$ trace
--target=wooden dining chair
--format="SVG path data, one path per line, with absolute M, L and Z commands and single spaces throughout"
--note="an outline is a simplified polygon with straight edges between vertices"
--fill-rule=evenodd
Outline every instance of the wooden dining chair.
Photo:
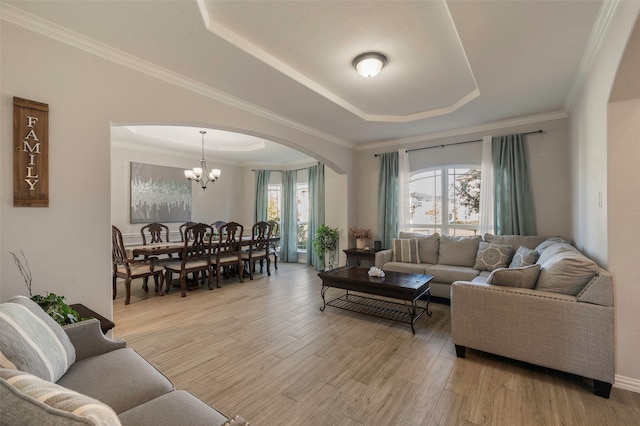
M 166 288 L 164 292 L 169 292 L 173 272 L 179 273 L 180 279 L 181 296 L 185 298 L 187 287 L 187 273 L 193 273 L 194 282 L 196 282 L 198 274 L 201 273 L 203 281 L 208 276 L 208 286 L 211 291 L 213 288 L 213 278 L 210 272 L 212 263 L 212 242 L 213 228 L 206 224 L 200 222 L 184 228 L 184 243 L 180 258 L 164 263 Z
M 141 233 L 143 245 L 165 242 L 169 242 L 169 226 L 159 223 L 151 223 L 141 227 Z
M 278 255 L 280 247 L 279 239 L 275 241 L 270 241 L 271 250 L 271 254 L 274 258 L 274 266 L 277 271 L 278 269 L 277 261 L 278 259 Z M 271 227 L 271 237 L 280 237 L 280 231 L 278 222 L 274 220 L 269 220 L 268 222 Z
M 241 240 L 244 228 L 241 224 L 234 222 L 229 222 L 221 226 L 218 238 L 217 248 L 212 267 L 217 279 L 217 287 L 221 288 L 220 279 L 223 268 L 231 269 L 232 268 L 237 268 L 239 275 L 240 282 L 243 282 L 244 271 L 242 257 L 242 242 Z
M 163 278 L 163 268 L 156 266 L 157 257 L 150 257 L 143 259 L 134 259 L 128 257 L 124 245 L 121 231 L 116 226 L 112 226 L 112 254 L 113 274 L 112 278 L 113 294 L 113 299 L 115 299 L 117 294 L 117 287 L 116 282 L 117 278 L 123 278 L 125 281 L 125 289 L 126 293 L 125 300 L 125 305 L 130 304 L 131 284 L 131 280 L 137 278 L 147 278 L 153 275 L 155 283 L 155 290 L 160 296 L 164 294 L 162 290 Z M 148 291 L 145 280 L 144 290 Z
M 190 221 L 189 221 L 180 225 L 179 230 L 181 237 L 181 241 L 184 242 L 185 240 L 185 230 L 189 227 L 194 225 L 198 223 Z
M 268 276 L 270 276 L 270 247 L 271 227 L 268 222 L 261 221 L 253 225 L 251 241 L 248 249 L 243 250 L 241 255 L 243 262 L 247 264 L 250 276 L 250 280 L 253 280 L 253 276 L 255 271 L 255 262 L 260 260 L 260 271 L 262 274 L 264 261 L 266 260 L 267 272 Z

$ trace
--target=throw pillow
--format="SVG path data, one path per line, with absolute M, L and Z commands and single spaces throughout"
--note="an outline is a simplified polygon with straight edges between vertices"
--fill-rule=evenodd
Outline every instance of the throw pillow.
M 461 266 L 472 267 L 474 266 L 481 238 L 480 236 L 470 237 L 441 235 L 440 238 L 440 242 L 438 264 L 454 266 Z
M 599 269 L 596 263 L 582 254 L 577 248 L 565 243 L 555 243 L 546 248 L 541 254 L 537 262 L 542 268 L 536 287 L 536 289 L 541 290 L 576 296 L 595 275 Z
M 538 245 L 535 249 L 538 253 L 538 254 L 542 254 L 548 247 L 554 244 L 559 243 L 569 244 L 568 240 L 564 238 L 559 236 L 554 236 L 556 237 L 550 237 Z
M 105 404 L 88 396 L 76 392 L 24 372 L 6 369 L 0 369 L 0 380 L 3 424 L 31 424 L 54 425 L 107 425 L 112 426 L 121 424 L 114 410 Z
M 438 256 L 440 241 L 440 233 L 427 234 L 407 232 L 399 232 L 399 239 L 407 239 L 416 238 L 418 242 L 418 255 L 421 263 L 436 264 L 438 263 Z
M 394 261 L 398 262 L 411 263 L 421 263 L 418 254 L 418 244 L 417 239 L 413 238 L 411 239 L 393 239 L 392 243 L 393 251 Z
M 40 306 L 25 296 L 15 296 L 7 302 L 0 304 L 0 355 L 0 367 L 24 371 L 46 380 L 55 382 L 66 373 L 67 369 L 74 363 L 76 355 L 74 347 L 63 328 L 39 307 Z
M 513 252 L 513 246 L 486 242 L 481 242 L 480 241 L 475 263 L 473 269 L 491 271 L 500 268 L 505 268 L 510 262 Z
M 534 288 L 541 270 L 540 265 L 537 264 L 519 268 L 502 268 L 494 270 L 487 279 L 487 284 L 532 289 Z
M 530 249 L 524 246 L 520 246 L 516 251 L 510 264 L 508 268 L 518 268 L 528 266 L 535 264 L 539 256 L 536 250 Z

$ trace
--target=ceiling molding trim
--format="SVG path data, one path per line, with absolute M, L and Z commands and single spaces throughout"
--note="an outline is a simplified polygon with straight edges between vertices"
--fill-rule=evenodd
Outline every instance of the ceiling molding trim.
M 597 16 L 583 53 L 578 69 L 567 96 L 565 100 L 564 109 L 569 112 L 571 112 L 578 98 L 584 83 L 590 71 L 596 55 L 607 33 L 616 11 L 619 4 L 619 0 L 608 0 L 603 2 Z
M 192 153 L 152 146 L 127 142 L 119 140 L 115 140 L 111 139 L 111 146 L 126 149 L 142 152 L 166 155 L 173 157 L 177 157 L 194 160 L 194 163 L 200 160 L 199 155 Z M 206 156 L 209 163 L 224 164 L 237 166 L 241 163 L 227 160 L 217 159 L 211 159 L 215 156 L 207 152 Z
M 3 3 L 0 9 L 0 19 L 14 24 L 85 51 L 110 61 L 196 93 L 255 115 L 278 123 L 293 129 L 341 146 L 353 149 L 355 144 L 272 112 L 256 105 L 157 65 L 87 37 L 61 26 L 33 15 L 13 6 Z
M 563 119 L 568 117 L 568 113 L 564 110 L 536 115 L 521 117 L 514 119 L 488 123 L 467 127 L 420 135 L 411 137 L 387 140 L 366 144 L 362 144 L 354 148 L 358 151 L 391 147 L 396 148 L 403 145 L 450 137 L 461 136 L 474 133 L 483 132 L 493 132 L 500 129 L 539 123 L 559 119 Z
M 271 54 L 229 29 L 213 18 L 213 13 L 208 9 L 205 0 L 197 0 L 198 7 L 207 30 L 290 78 L 365 121 L 375 122 L 405 123 L 452 113 L 480 95 L 476 79 L 449 9 L 445 1 L 445 7 L 456 36 L 459 45 L 462 52 L 475 89 L 449 106 L 426 110 L 406 115 L 368 114 L 363 111 Z

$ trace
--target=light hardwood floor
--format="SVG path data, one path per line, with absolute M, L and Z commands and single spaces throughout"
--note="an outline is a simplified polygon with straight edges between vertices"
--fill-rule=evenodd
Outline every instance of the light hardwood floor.
M 226 415 L 240 414 L 256 425 L 578 425 L 640 425 L 640 394 L 614 388 L 608 401 L 591 393 L 591 381 L 570 375 L 471 350 L 465 359 L 457 359 L 450 338 L 450 308 L 445 304 L 431 303 L 433 317 L 421 317 L 416 324 L 416 336 L 412 335 L 410 326 L 328 307 L 321 313 L 320 280 L 312 269 L 302 265 L 280 262 L 278 271 L 272 270 L 272 277 L 257 273 L 254 281 L 223 280 L 221 289 L 197 289 L 181 299 L 178 288 L 163 297 L 142 292 L 140 280 L 132 283 L 132 304 L 125 306 L 123 284 L 114 303 L 115 337 L 124 339 L 173 381 L 177 388 L 188 390 Z M 328 296 L 339 294 L 339 290 L 329 289 Z

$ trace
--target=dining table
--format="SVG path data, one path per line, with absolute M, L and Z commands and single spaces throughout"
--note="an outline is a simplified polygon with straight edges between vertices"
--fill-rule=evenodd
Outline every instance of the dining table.
M 161 242 L 157 243 L 153 243 L 144 245 L 130 245 L 125 247 L 128 258 L 134 258 L 140 256 L 155 256 L 178 253 L 182 251 L 184 246 L 184 242 Z M 247 246 L 251 244 L 252 238 L 251 236 L 241 236 L 241 243 L 243 246 Z M 269 242 L 277 242 L 281 238 L 278 236 L 273 236 L 269 238 Z M 214 248 L 218 246 L 218 240 L 212 240 L 211 243 Z

